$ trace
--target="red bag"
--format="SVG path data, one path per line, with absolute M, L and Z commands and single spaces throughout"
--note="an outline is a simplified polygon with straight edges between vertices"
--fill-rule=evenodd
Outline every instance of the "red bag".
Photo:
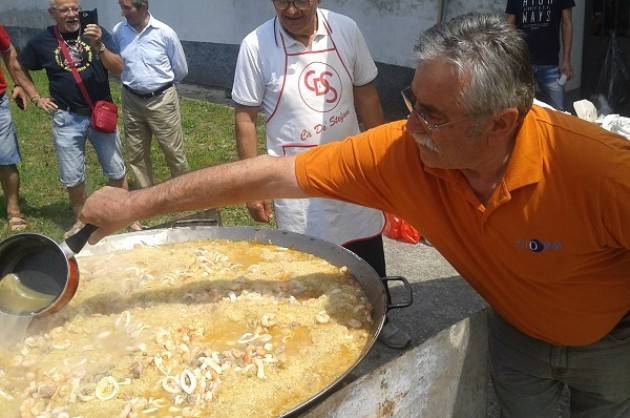
M 101 132 L 108 133 L 112 133 L 116 132 L 117 124 L 117 106 L 113 103 L 106 101 L 97 101 L 92 110 L 91 124 L 93 128 Z
M 385 217 L 385 225 L 383 233 L 386 237 L 406 243 L 417 244 L 420 240 L 420 233 L 411 225 L 404 220 L 389 213 L 384 213 Z

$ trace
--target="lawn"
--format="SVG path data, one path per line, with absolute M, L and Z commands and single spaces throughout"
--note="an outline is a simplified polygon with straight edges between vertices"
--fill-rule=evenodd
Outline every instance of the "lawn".
M 21 178 L 20 204 L 29 226 L 26 231 L 41 233 L 59 241 L 73 222 L 72 212 L 70 208 L 67 193 L 60 183 L 52 139 L 50 116 L 31 105 L 26 112 L 21 112 L 13 102 L 11 108 L 18 135 L 22 158 L 22 162 L 19 167 Z M 183 98 L 181 107 L 186 153 L 192 170 L 237 159 L 232 108 L 201 101 Z M 88 144 L 87 159 L 87 189 L 89 193 L 106 184 L 93 149 Z M 243 205 L 221 208 L 221 218 L 224 225 L 249 225 L 254 224 Z M 152 157 L 156 181 L 166 181 L 170 175 L 162 153 L 154 140 L 152 146 Z M 11 234 L 7 227 L 6 216 L 6 205 L 3 195 L 0 201 L 0 240 Z M 45 74 L 41 72 L 32 72 L 33 78 L 41 94 L 47 95 L 48 86 Z M 186 214 L 172 214 L 142 221 L 149 226 L 158 225 Z M 117 104 L 120 105 L 120 84 L 112 82 L 112 93 Z M 259 142 L 260 154 L 264 151 L 263 129 L 259 128 Z M 132 189 L 134 180 L 130 173 L 130 183 Z M 122 125 L 118 128 L 122 136 Z

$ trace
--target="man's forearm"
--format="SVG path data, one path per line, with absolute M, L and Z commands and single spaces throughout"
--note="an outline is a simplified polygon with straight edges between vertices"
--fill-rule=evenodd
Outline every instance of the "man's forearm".
M 99 52 L 100 59 L 106 69 L 113 75 L 118 76 L 122 73 L 123 69 L 123 63 L 122 59 L 119 55 L 112 52 L 105 48 L 104 52 Z
M 39 96 L 37 91 L 30 77 L 22 68 L 18 61 L 17 52 L 12 45 L 5 59 L 6 66 L 15 85 L 20 85 L 31 99 Z
M 257 143 L 256 124 L 255 122 L 257 113 L 253 111 L 242 110 L 237 108 L 235 116 L 235 133 L 237 145 L 238 155 L 240 159 L 252 158 L 257 155 Z
M 572 43 L 573 31 L 572 18 L 570 9 L 563 11 L 561 23 L 562 38 L 563 62 L 570 62 L 571 60 Z
M 279 158 L 264 155 L 255 158 L 203 169 L 186 174 L 150 188 L 138 190 L 131 193 L 132 199 L 130 207 L 135 219 L 143 219 L 165 213 L 221 207 L 232 204 L 278 197 L 291 198 L 302 198 L 308 196 L 299 188 L 295 174 L 294 157 Z
M 361 122 L 366 130 L 383 124 L 384 120 L 383 112 L 379 96 L 375 86 L 373 83 L 368 83 L 367 85 L 354 88 L 354 99 L 360 122 Z

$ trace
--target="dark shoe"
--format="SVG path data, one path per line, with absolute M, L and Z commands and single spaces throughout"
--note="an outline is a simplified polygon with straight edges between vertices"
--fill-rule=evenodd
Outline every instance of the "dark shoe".
M 403 330 L 397 327 L 392 321 L 388 319 L 385 323 L 378 337 L 378 341 L 382 343 L 388 347 L 394 349 L 403 349 L 409 346 L 411 342 L 411 338 L 409 334 Z

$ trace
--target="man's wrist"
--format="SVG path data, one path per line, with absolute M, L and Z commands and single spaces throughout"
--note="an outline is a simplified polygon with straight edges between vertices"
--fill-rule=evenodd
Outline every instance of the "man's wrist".
M 97 46 L 97 50 L 99 55 L 105 52 L 106 51 L 106 47 L 104 43 L 101 42 L 100 45 Z
M 30 99 L 33 104 L 37 105 L 41 99 L 41 96 L 37 95 L 33 96 Z

